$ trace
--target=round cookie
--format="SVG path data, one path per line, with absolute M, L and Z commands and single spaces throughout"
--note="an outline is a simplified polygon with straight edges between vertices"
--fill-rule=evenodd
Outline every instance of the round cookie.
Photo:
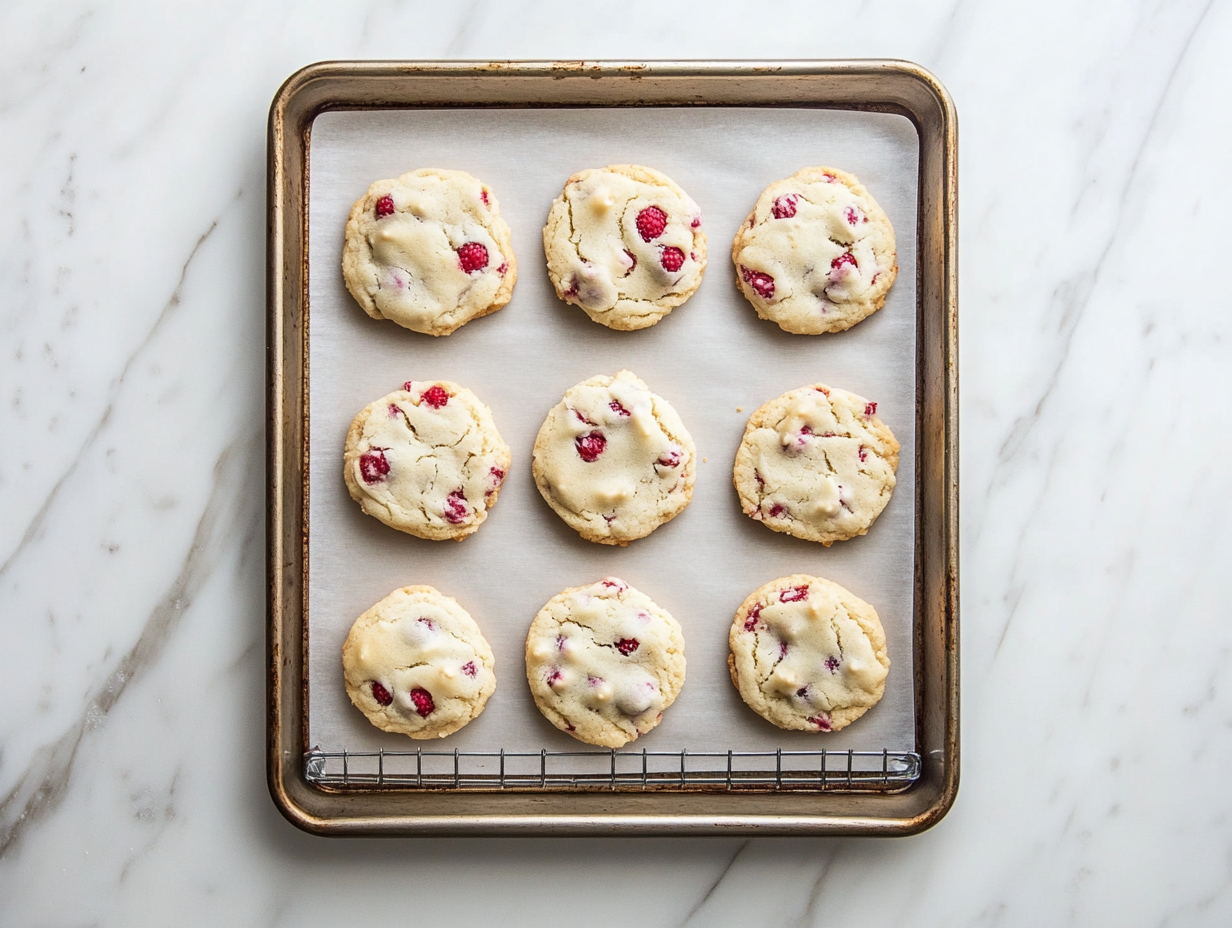
M 481 713 L 496 684 L 493 653 L 471 616 L 453 599 L 428 586 L 411 586 L 395 590 L 360 616 L 350 630 L 341 652 L 346 689 L 353 704 L 378 728 L 420 739 L 444 737 L 462 728 Z
M 779 728 L 812 731 L 838 731 L 860 717 L 881 699 L 890 665 L 883 628 L 874 608 L 835 582 L 799 573 L 770 582 L 752 593 L 737 611 L 729 636 L 729 671 L 733 682 L 747 706 Z
M 467 389 L 449 381 L 408 381 L 402 388 L 366 406 L 352 421 L 345 443 L 343 476 L 351 496 L 366 513 L 391 527 L 427 540 L 462 539 L 478 529 L 495 503 L 511 462 L 510 450 L 498 433 L 489 408 Z
M 368 315 L 376 319 L 389 319 L 406 328 L 434 336 L 447 335 L 474 318 L 494 312 L 509 302 L 518 273 L 508 224 L 500 217 L 498 201 L 486 185 L 462 170 L 421 169 L 395 179 L 377 180 L 353 206 L 346 226 L 342 265 L 346 287 Z
M 820 166 L 807 168 L 766 188 L 734 239 L 732 249 L 737 286 L 762 318 L 775 322 L 785 331 L 797 334 L 815 334 L 846 330 L 882 307 L 897 274 L 895 235 L 889 218 L 855 176 L 834 168 Z
M 896 483 L 899 445 L 889 428 L 876 417 L 877 404 L 852 393 L 818 383 L 788 392 L 758 408 L 749 419 L 734 464 L 733 481 L 745 513 L 773 530 L 825 545 L 865 534 L 888 503 Z
M 533 476 L 541 495 L 558 515 L 588 541 L 622 546 L 646 535 L 681 512 L 690 503 L 695 474 L 696 454 L 694 443 L 674 409 L 631 372 L 623 370 L 613 376 L 595 376 L 569 389 L 560 403 L 549 412 L 538 433 L 533 452 Z
M 592 320 L 616 330 L 629 331 L 650 327 L 691 296 L 701 282 L 706 263 L 706 237 L 701 228 L 701 210 L 676 183 L 656 170 L 637 165 L 610 165 L 604 168 L 584 170 L 570 177 L 550 210 L 543 234 L 549 276 L 560 299 L 582 308 Z
M 617 749 L 657 726 L 664 711 L 674 702 L 684 682 L 686 669 L 682 629 L 673 617 L 645 595 L 617 578 L 610 577 L 590 585 L 566 589 L 549 600 L 531 623 L 526 642 L 527 679 L 537 707 L 552 724 L 582 742 Z

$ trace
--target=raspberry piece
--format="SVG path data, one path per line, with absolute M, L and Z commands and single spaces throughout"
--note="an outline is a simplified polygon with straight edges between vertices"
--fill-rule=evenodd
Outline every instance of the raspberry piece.
M 861 220 L 868 221 L 861 212 L 852 206 L 847 206 L 844 211 L 844 216 L 849 225 L 856 226 Z
M 856 260 L 851 252 L 845 252 L 831 261 L 832 270 L 840 270 L 845 266 L 859 267 Z
M 667 217 L 664 211 L 656 206 L 649 206 L 640 211 L 636 218 L 636 227 L 643 241 L 649 242 L 663 234 L 667 223 Z
M 864 417 L 870 417 L 876 414 L 878 404 L 875 402 L 867 402 L 864 411 Z
M 465 521 L 469 516 L 469 512 L 462 489 L 458 489 L 449 494 L 444 505 L 443 515 L 446 520 L 453 524 L 459 524 Z
M 601 432 L 593 431 L 575 439 L 575 446 L 580 457 L 587 463 L 593 463 L 604 451 L 606 444 L 606 438 Z
M 508 266 L 507 262 L 503 262 L 497 269 L 497 273 L 503 277 L 508 271 Z
M 610 409 L 622 417 L 627 417 L 631 416 L 631 412 L 622 405 L 619 401 L 613 400 L 609 405 Z
M 431 407 L 435 409 L 439 409 L 443 407 L 448 403 L 450 396 L 445 389 L 438 384 L 435 384 L 424 391 L 421 398 L 425 402 Z
M 388 404 L 388 413 L 390 417 L 397 417 L 401 415 L 401 409 L 395 404 Z
M 493 480 L 493 488 L 497 487 L 501 485 L 506 475 L 505 471 L 498 467 L 492 466 L 489 472 Z
M 616 641 L 615 646 L 622 655 L 628 656 L 638 649 L 640 642 L 634 638 L 628 638 Z
M 775 286 L 773 277 L 765 273 L 751 270 L 741 265 L 740 271 L 743 279 L 760 297 L 767 300 L 773 297 Z
M 564 292 L 564 297 L 576 297 L 579 292 L 579 285 L 576 276 L 571 278 L 568 286 Z
M 595 423 L 587 417 L 579 410 L 573 409 L 572 411 L 577 419 L 582 422 L 589 425 L 594 425 Z
M 432 621 L 427 617 L 421 617 L 417 619 L 417 623 L 424 625 L 429 631 L 435 631 L 435 627 Z
M 838 180 L 835 175 L 828 173 L 823 173 L 822 178 L 828 183 L 834 183 Z
M 557 650 L 563 653 L 566 649 L 567 643 L 567 639 L 564 635 L 559 635 L 556 640 Z
M 550 686 L 553 686 L 557 683 L 563 680 L 563 674 L 559 668 L 551 668 L 545 682 Z
M 575 732 L 576 728 L 574 725 L 567 723 L 566 727 L 566 731 L 571 732 Z
M 744 624 L 745 631 L 753 631 L 757 623 L 760 613 L 765 606 L 760 603 L 756 603 L 748 610 L 747 617 Z
M 865 462 L 868 456 L 864 446 L 860 445 L 858 451 L 858 457 L 861 462 Z
M 395 212 L 394 202 L 392 196 L 387 194 L 378 199 L 375 209 L 376 217 L 379 219 L 392 214 Z
M 391 693 L 380 683 L 374 681 L 371 686 L 373 698 L 382 706 L 389 706 L 392 702 L 393 698 Z
M 692 229 L 696 229 L 700 227 L 701 223 L 701 216 L 697 215 L 692 218 L 690 226 Z
M 808 691 L 808 686 L 806 686 L 801 688 L 796 691 L 796 696 L 800 698 L 806 698 Z
M 622 592 L 628 589 L 628 585 L 617 578 L 611 577 L 613 578 L 606 578 L 600 582 L 605 587 L 615 589 L 619 592 Z
M 799 602 L 807 599 L 809 590 L 808 586 L 800 586 L 781 591 L 779 596 L 780 602 Z
M 484 205 L 490 209 L 490 204 L 489 197 L 487 189 L 481 189 L 481 199 Z
M 825 661 L 825 666 L 831 673 L 835 673 L 840 665 L 840 662 L 836 656 L 829 656 Z
M 678 271 L 682 268 L 685 258 L 683 251 L 678 248 L 669 246 L 664 248 L 660 256 L 660 261 L 663 268 L 670 273 L 674 273 Z
M 418 715 L 425 718 L 434 711 L 435 707 L 431 694 L 425 689 L 416 687 L 411 691 L 410 696 L 412 702 Z
M 383 481 L 390 470 L 390 465 L 384 455 L 384 449 L 374 449 L 362 454 L 360 458 L 360 465 L 361 475 L 366 484 L 374 484 Z
M 675 450 L 666 452 L 657 459 L 656 464 L 669 469 L 673 469 L 679 466 L 681 461 L 681 453 Z
M 776 503 L 771 506 L 770 515 L 771 518 L 779 518 L 786 514 L 786 509 L 782 504 Z
M 462 671 L 466 676 L 473 678 L 477 675 L 477 669 L 473 661 L 469 661 L 461 667 Z
M 798 199 L 798 194 L 787 194 L 779 197 L 775 200 L 772 208 L 772 212 L 775 219 L 783 219 L 795 217 L 797 210 L 796 204 Z
M 780 660 L 786 656 L 788 649 L 788 643 L 785 641 L 781 641 L 779 649 L 779 656 Z
M 412 390 L 413 382 L 409 380 L 404 383 L 402 389 L 405 391 L 409 392 Z
M 460 268 L 468 274 L 481 271 L 487 267 L 489 262 L 489 257 L 487 249 L 483 244 L 476 242 L 468 242 L 458 248 L 457 252 Z
M 824 715 L 820 715 L 808 719 L 809 722 L 815 725 L 822 731 L 831 731 L 831 723 L 829 717 Z

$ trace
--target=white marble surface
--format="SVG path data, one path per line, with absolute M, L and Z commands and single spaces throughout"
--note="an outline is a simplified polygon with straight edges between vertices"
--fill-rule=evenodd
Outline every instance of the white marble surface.
M 1232 922 L 1232 801 L 1222 776 L 1232 760 L 1229 594 L 1232 420 L 1229 150 L 1232 146 L 1232 4 L 1226 2 L 854 3 L 575 4 L 563 3 L 102 3 L 69 1 L 0 7 L 0 731 L 0 923 L 6 926 L 383 924 L 798 925 L 907 921 L 915 925 L 1225 925 Z M 357 57 L 566 58 L 855 57 L 906 57 L 934 70 L 954 95 L 961 119 L 963 783 L 954 811 L 931 832 L 906 840 L 322 840 L 299 833 L 281 819 L 266 795 L 263 768 L 263 393 L 264 123 L 269 100 L 284 76 L 313 59 Z

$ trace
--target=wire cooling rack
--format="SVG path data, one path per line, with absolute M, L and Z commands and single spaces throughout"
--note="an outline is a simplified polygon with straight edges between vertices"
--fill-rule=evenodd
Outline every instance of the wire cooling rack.
M 305 753 L 305 777 L 319 787 L 362 788 L 512 790 L 645 790 L 660 789 L 864 791 L 893 792 L 907 788 L 920 777 L 920 755 L 905 751 L 777 751 L 678 752 L 646 751 L 504 752 L 427 751 L 329 752 L 315 748 Z

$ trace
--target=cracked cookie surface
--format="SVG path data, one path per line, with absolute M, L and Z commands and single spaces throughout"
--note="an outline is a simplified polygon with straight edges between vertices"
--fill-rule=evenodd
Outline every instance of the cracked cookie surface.
M 610 165 L 604 168 L 585 170 L 571 176 L 550 209 L 543 237 L 549 275 L 559 299 L 582 308 L 591 319 L 613 329 L 628 331 L 649 327 L 687 300 L 700 284 L 706 264 L 706 237 L 702 230 L 700 209 L 677 184 L 660 172 L 638 165 Z
M 552 725 L 586 743 L 615 749 L 654 729 L 683 686 L 686 669 L 683 633 L 675 619 L 643 593 L 613 576 L 590 585 L 566 589 L 549 600 L 531 623 L 526 642 L 527 679 L 536 705 Z
M 465 171 L 421 169 L 393 179 L 377 180 L 353 206 L 346 227 L 342 269 L 347 289 L 370 317 L 391 320 L 413 331 L 436 336 L 447 335 L 474 318 L 494 312 L 509 302 L 518 272 L 509 227 L 500 215 L 499 205 L 491 189 Z
M 744 513 L 771 529 L 825 545 L 865 534 L 889 501 L 895 486 L 900 446 L 888 427 L 876 415 L 877 404 L 855 394 L 819 383 L 787 392 L 756 410 L 748 421 L 734 464 L 733 479 Z
M 398 588 L 365 612 L 354 623 L 342 649 L 345 686 L 351 701 L 377 728 L 419 739 L 444 737 L 462 728 L 481 713 L 496 684 L 493 653 L 475 621 L 454 599 L 427 585 Z
M 675 410 L 630 371 L 623 370 L 613 376 L 595 376 L 569 389 L 560 403 L 548 413 L 535 441 L 532 468 L 536 486 L 549 506 L 587 541 L 620 546 L 646 535 L 681 512 L 691 502 L 697 449 Z
M 775 322 L 786 331 L 796 334 L 816 334 L 846 330 L 881 308 L 898 272 L 894 231 L 887 215 L 855 176 L 835 168 L 820 166 L 807 168 L 766 188 L 734 238 L 732 251 L 737 287 L 762 318 Z
M 812 731 L 838 731 L 860 717 L 882 698 L 889 667 L 884 630 L 874 608 L 835 582 L 799 573 L 772 581 L 752 593 L 737 611 L 729 636 L 730 651 L 728 661 L 731 679 L 747 706 L 779 728 Z
M 496 502 L 511 461 L 511 451 L 499 434 L 489 409 L 470 390 L 448 381 L 408 381 L 402 388 L 366 406 L 353 420 L 345 442 L 343 475 L 351 496 L 365 512 L 391 527 L 426 540 L 461 539 L 476 531 Z

